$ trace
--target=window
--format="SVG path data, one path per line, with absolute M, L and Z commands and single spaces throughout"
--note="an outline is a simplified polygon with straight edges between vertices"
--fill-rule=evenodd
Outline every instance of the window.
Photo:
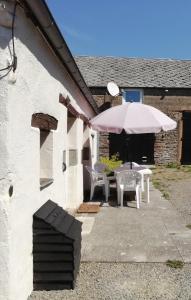
M 124 90 L 123 95 L 124 102 L 142 102 L 143 98 L 143 90 L 135 89 L 126 89 L 128 90 Z
M 51 131 L 41 130 L 40 131 L 40 186 L 43 187 L 44 187 L 48 185 L 53 182 L 53 138 L 53 134 Z
M 76 116 L 75 118 L 68 110 L 67 126 L 68 144 L 68 162 L 69 166 L 76 166 L 78 163 L 78 157 L 77 142 L 78 138 L 77 134 L 78 130 L 78 124 Z
M 40 131 L 40 187 L 41 189 L 47 186 L 53 182 L 53 130 L 57 130 L 58 120 L 54 118 L 54 117 L 47 114 L 41 113 L 36 113 L 32 115 L 31 124 L 31 126 L 39 129 Z

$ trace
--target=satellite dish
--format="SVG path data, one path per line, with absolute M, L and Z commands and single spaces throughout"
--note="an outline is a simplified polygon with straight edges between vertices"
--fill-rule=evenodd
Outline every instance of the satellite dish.
M 118 96 L 120 93 L 118 85 L 114 82 L 109 82 L 107 85 L 107 89 L 110 95 L 113 96 Z

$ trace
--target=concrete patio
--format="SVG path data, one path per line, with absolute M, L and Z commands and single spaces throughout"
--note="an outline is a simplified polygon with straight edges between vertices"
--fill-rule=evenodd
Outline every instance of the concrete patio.
M 160 192 L 151 186 L 150 195 L 151 202 L 147 204 L 144 199 L 139 210 L 135 208 L 135 201 L 129 201 L 128 206 L 121 207 L 106 205 L 102 206 L 99 214 L 81 214 L 77 215 L 78 219 L 83 222 L 82 243 L 82 262 L 166 262 L 168 259 L 173 260 L 179 260 L 187 263 L 191 262 L 191 230 L 187 228 L 185 222 L 169 201 L 163 198 Z

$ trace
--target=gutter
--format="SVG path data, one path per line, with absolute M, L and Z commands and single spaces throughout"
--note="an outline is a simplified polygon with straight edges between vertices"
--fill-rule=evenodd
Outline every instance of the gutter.
M 65 40 L 56 23 L 45 1 L 46 0 L 37 0 L 33 1 L 29 0 L 23 0 L 19 1 L 24 5 L 25 11 L 27 16 L 30 17 L 35 26 L 39 27 L 41 32 L 51 47 L 58 58 L 65 67 L 72 78 L 78 86 L 85 97 L 96 114 L 99 113 L 97 105 L 88 87 L 87 86 L 85 81 L 76 63 L 71 52 L 68 47 Z

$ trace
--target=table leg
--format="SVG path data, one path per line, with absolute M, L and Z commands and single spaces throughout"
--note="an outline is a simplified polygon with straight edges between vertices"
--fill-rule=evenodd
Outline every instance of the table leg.
M 141 189 L 143 193 L 144 191 L 144 174 L 141 173 Z
M 151 202 L 150 201 L 150 196 L 149 192 L 150 180 L 149 175 L 146 175 L 146 191 L 147 203 Z

